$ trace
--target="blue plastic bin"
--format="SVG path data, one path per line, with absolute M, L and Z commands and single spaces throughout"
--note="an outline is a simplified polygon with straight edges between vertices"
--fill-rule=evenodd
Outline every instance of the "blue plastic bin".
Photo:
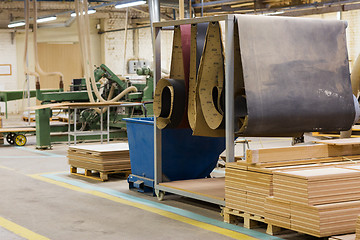
M 162 163 L 163 179 L 169 181 L 203 178 L 208 176 L 216 166 L 219 156 L 225 149 L 225 138 L 221 137 L 220 138 L 193 136 L 191 129 L 165 129 L 161 131 L 162 137 Z M 131 167 L 132 172 L 128 180 L 130 185 L 140 179 L 144 179 L 145 185 L 152 185 L 147 187 L 153 187 L 153 183 L 145 183 L 154 179 L 154 131 L 153 126 L 154 122 L 154 118 L 126 118 L 128 140 L 129 144 Z

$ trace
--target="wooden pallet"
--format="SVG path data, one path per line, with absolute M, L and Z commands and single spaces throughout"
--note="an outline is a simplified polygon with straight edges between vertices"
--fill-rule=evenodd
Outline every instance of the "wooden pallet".
M 28 122 L 29 120 L 29 118 L 25 116 L 23 116 L 22 119 L 23 121 Z M 36 122 L 36 121 L 35 117 L 30 117 L 30 122 Z M 56 121 L 59 119 L 55 118 L 53 118 L 53 117 L 48 120 L 52 121 Z
M 29 120 L 29 118 L 24 116 L 22 118 L 23 121 L 28 122 Z M 30 118 L 30 122 L 35 122 L 35 118 L 31 117 Z
M 278 233 L 283 229 L 280 227 L 278 227 L 271 224 L 267 223 L 266 222 L 264 217 L 248 213 L 235 210 L 225 207 L 222 212 L 224 216 L 224 222 L 232 224 L 236 224 L 240 222 L 239 219 L 240 218 L 244 219 L 243 220 L 243 226 L 246 228 L 251 229 L 257 227 L 260 223 L 267 224 L 267 230 L 266 233 L 270 235 L 273 235 Z
M 84 169 L 86 173 L 82 174 L 77 173 L 77 171 L 78 167 L 74 166 L 70 166 L 70 173 L 74 175 L 80 176 L 103 181 L 107 181 L 108 179 L 108 175 L 115 174 L 123 174 L 126 179 L 131 173 L 131 169 L 123 170 L 103 171 L 94 170 L 90 169 Z M 99 178 L 97 177 L 95 177 L 94 178 L 93 173 L 98 172 L 99 174 Z
M 63 122 L 67 122 L 70 120 L 68 118 L 62 117 L 58 117 L 58 121 Z

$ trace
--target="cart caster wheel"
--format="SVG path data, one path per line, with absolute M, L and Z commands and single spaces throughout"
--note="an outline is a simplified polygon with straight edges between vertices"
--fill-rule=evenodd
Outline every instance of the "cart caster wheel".
M 11 145 L 14 145 L 15 143 L 16 134 L 14 133 L 8 133 L 6 137 L 7 142 Z
M 20 134 L 16 136 L 15 139 L 15 144 L 18 146 L 24 146 L 26 144 L 27 140 L 26 136 L 21 134 Z
M 157 198 L 159 201 L 163 201 L 165 194 L 165 192 L 161 191 L 160 191 L 156 193 Z

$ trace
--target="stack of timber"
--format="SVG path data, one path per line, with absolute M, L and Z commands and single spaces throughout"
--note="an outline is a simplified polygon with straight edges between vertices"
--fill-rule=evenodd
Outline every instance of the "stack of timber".
M 130 170 L 131 168 L 130 164 L 129 147 L 127 143 L 113 143 L 111 144 L 97 144 L 77 146 L 73 146 L 69 147 L 68 152 L 68 162 L 72 169 L 72 173 L 76 172 L 76 168 L 82 168 L 86 170 L 99 172 L 103 174 L 120 172 Z
M 310 205 L 316 205 L 341 202 L 356 200 L 360 199 L 360 171 L 350 169 L 333 167 L 334 166 L 329 166 L 329 167 L 294 170 L 275 172 L 273 179 L 274 188 L 273 189 L 275 197 L 281 200 L 290 201 L 294 203 Z
M 291 229 L 319 237 L 329 236 L 339 234 L 352 233 L 355 229 L 355 221 L 360 211 L 360 171 L 331 166 L 325 167 L 274 172 L 273 183 L 273 193 L 274 199 L 290 202 L 291 207 Z
M 246 203 L 246 175 L 247 167 L 239 165 L 235 163 L 227 163 L 225 171 L 225 191 L 226 207 L 242 212 L 246 211 L 245 207 Z
M 272 225 L 284 228 L 289 229 L 291 228 L 291 224 L 290 219 L 291 213 L 290 202 L 277 199 L 272 196 L 266 197 L 264 211 L 266 222 Z
M 247 150 L 247 159 L 227 164 L 225 178 L 225 203 L 224 220 L 230 219 L 229 214 L 240 216 L 238 213 L 257 215 L 270 226 L 289 229 L 319 237 L 324 237 L 355 232 L 355 221 L 360 212 L 360 140 L 345 141 L 340 140 L 331 142 L 323 141 L 319 144 L 306 145 L 281 148 Z M 274 232 L 268 226 L 268 233 Z

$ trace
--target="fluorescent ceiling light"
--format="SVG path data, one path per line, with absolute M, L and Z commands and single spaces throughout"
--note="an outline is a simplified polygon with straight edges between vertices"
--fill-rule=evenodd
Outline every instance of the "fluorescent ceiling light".
M 115 8 L 119 9 L 122 8 L 130 7 L 135 6 L 146 4 L 146 1 L 132 1 L 134 2 L 130 2 L 116 5 Z
M 263 14 L 263 15 L 267 16 L 276 15 L 283 14 L 286 12 L 282 11 L 277 11 L 275 12 L 271 12 Z
M 25 22 L 14 22 L 16 23 L 12 23 L 8 24 L 8 28 L 12 28 L 22 26 L 26 25 L 25 24 Z
M 96 10 L 94 9 L 90 9 L 90 11 L 89 9 L 87 13 L 90 14 L 96 13 Z M 75 13 L 71 13 L 71 17 L 76 17 L 76 13 L 74 12 Z M 83 15 L 85 15 L 85 12 L 83 12 Z
M 37 19 L 37 23 L 41 23 L 55 20 L 58 18 L 55 16 L 50 16 L 52 17 L 48 17 Z

